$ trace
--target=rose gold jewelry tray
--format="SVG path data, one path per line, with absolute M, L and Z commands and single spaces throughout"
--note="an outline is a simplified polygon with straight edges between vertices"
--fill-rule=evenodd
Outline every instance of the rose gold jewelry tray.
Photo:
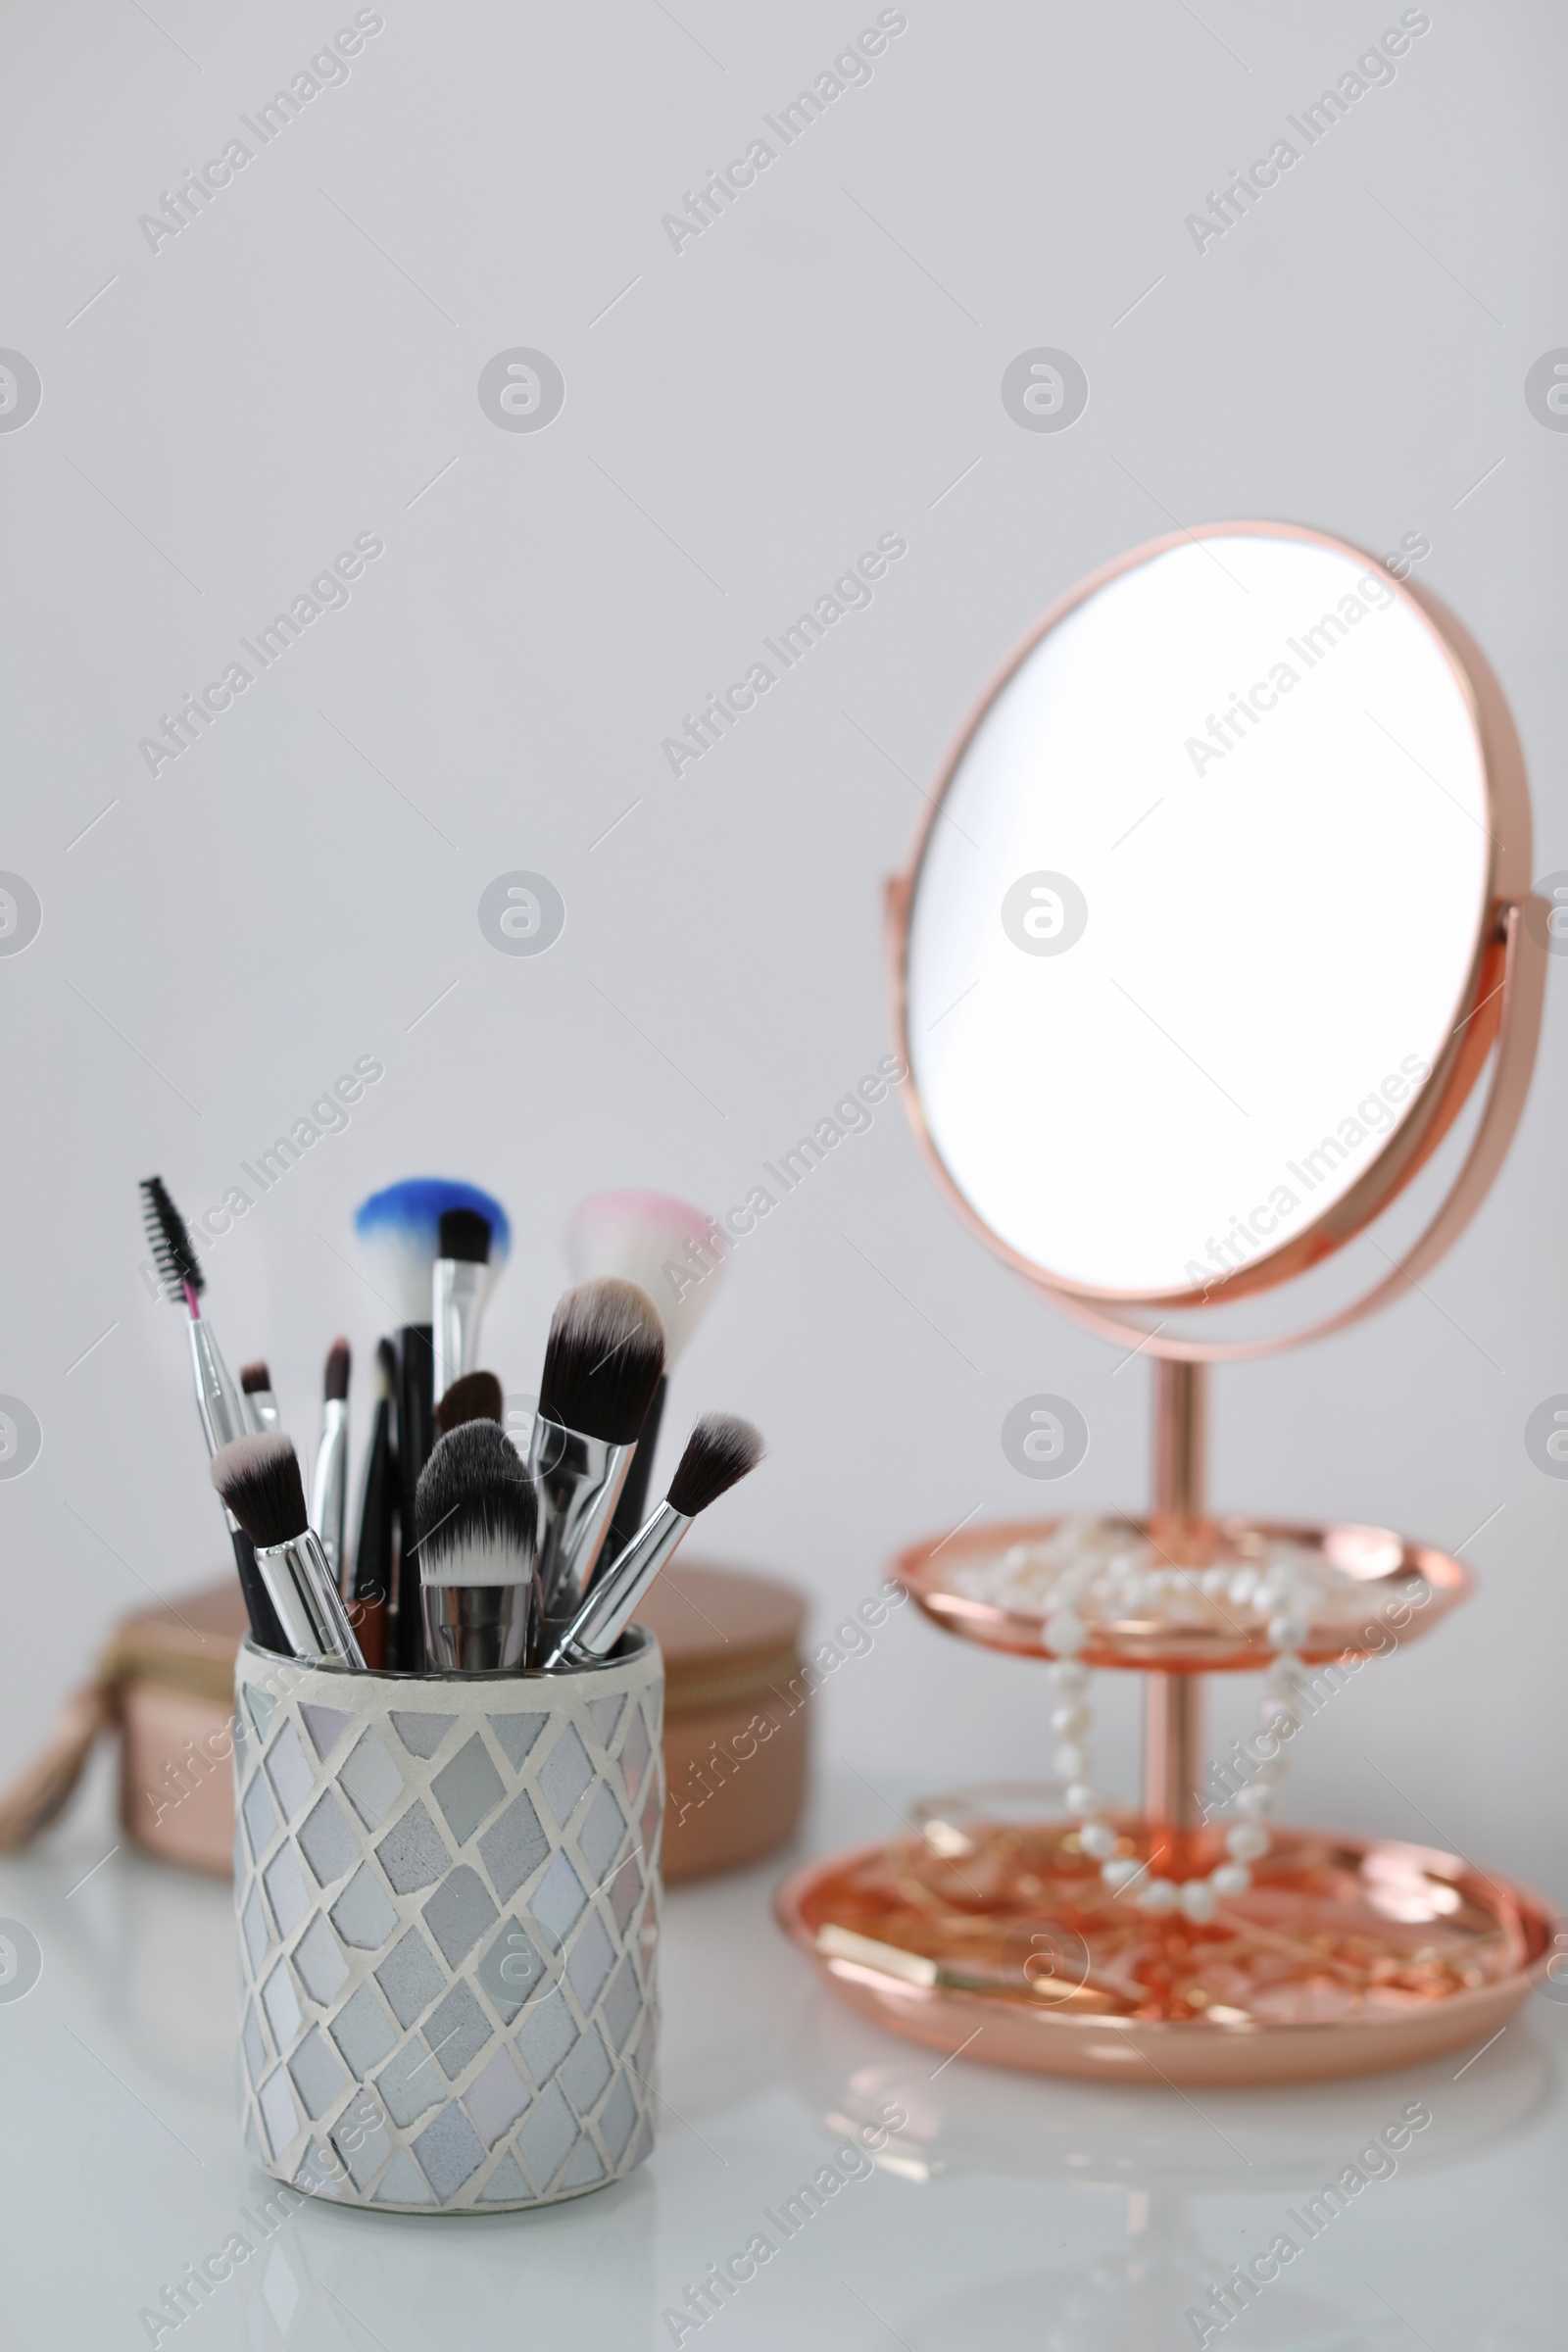
M 1071 1820 L 1049 1820 L 1060 1793 L 1039 1788 L 1017 1805 L 957 1798 L 925 1801 L 912 1837 L 813 1862 L 789 1878 L 776 1898 L 779 1921 L 848 2003 L 895 2032 L 951 2055 L 1048 2073 L 1190 2084 L 1283 2082 L 1385 2071 L 1483 2040 L 1506 2023 L 1549 1962 L 1557 1922 L 1539 1897 L 1453 1855 L 1411 1844 L 1279 1826 L 1245 1893 L 1222 1900 L 1207 1924 L 1140 1910 L 1137 1879 L 1118 1893 L 1105 1887 Z M 1200 1591 L 1202 1569 L 1263 1567 L 1275 1543 L 1319 1555 L 1344 1576 L 1323 1591 L 1299 1655 L 1320 1697 L 1365 1661 L 1425 1631 L 1472 1589 L 1467 1568 L 1445 1552 L 1368 1525 L 1310 1526 L 1231 1517 L 1153 1526 L 1153 1562 L 1175 1571 L 1146 1615 L 1097 1616 L 1093 1594 L 1074 1603 L 1086 1631 L 1085 1666 L 1144 1670 L 1161 1700 L 1146 1793 L 1147 1816 L 1112 1816 L 1123 1853 L 1183 1882 L 1224 1861 L 1226 1822 L 1198 1823 L 1199 1695 L 1205 1671 L 1261 1671 L 1276 1654 L 1259 1609 Z M 894 1567 L 926 1615 L 947 1632 L 997 1649 L 1048 1659 L 1049 1590 L 1033 1610 L 985 1598 L 975 1570 L 1017 1544 L 1049 1544 L 1064 1522 L 985 1525 L 906 1549 Z M 1149 1521 L 1122 1516 L 1095 1523 L 1095 1541 L 1150 1538 Z
M 1176 1557 L 1156 1544 L 1156 1556 L 1191 1581 L 1208 1566 L 1255 1567 L 1273 1543 L 1316 1553 L 1351 1581 L 1333 1616 L 1317 1619 L 1301 1656 L 1315 1665 L 1349 1653 L 1357 1659 L 1386 1651 L 1427 1630 L 1472 1591 L 1472 1580 L 1463 1563 L 1430 1545 L 1405 1540 L 1389 1529 L 1347 1523 L 1318 1526 L 1226 1516 L 1191 1533 Z M 966 1572 L 1017 1544 L 1042 1544 L 1057 1534 L 1061 1521 L 989 1523 L 902 1551 L 893 1570 L 930 1619 L 952 1634 L 1007 1652 L 1049 1657 L 1042 1615 L 996 1605 L 965 1592 Z M 1217 1602 L 1185 1621 L 1182 1613 L 1102 1621 L 1085 1614 L 1090 1640 L 1081 1661 L 1091 1668 L 1138 1668 L 1171 1672 L 1225 1670 L 1261 1671 L 1274 1654 L 1262 1625 L 1243 1627 L 1228 1604 Z M 1150 1520 L 1116 1514 L 1098 1523 L 1123 1530 L 1129 1543 L 1150 1538 Z
M 1539 1896 L 1431 1848 L 1281 1827 L 1247 1894 L 1223 1903 L 1210 1926 L 1149 1917 L 1104 1891 L 1069 1822 L 997 1830 L 1008 1850 L 942 1863 L 918 1838 L 817 1860 L 791 1874 L 775 1898 L 779 1922 L 846 2002 L 883 2027 L 950 2056 L 1051 2074 L 1182 2085 L 1281 2083 L 1387 2071 L 1484 2040 L 1504 2026 L 1549 1963 L 1555 1922 Z M 994 1979 L 995 1990 L 909 1982 L 899 1971 L 913 1956 L 963 1977 Z M 1220 1832 L 1193 1834 L 1196 1861 L 1218 1858 Z

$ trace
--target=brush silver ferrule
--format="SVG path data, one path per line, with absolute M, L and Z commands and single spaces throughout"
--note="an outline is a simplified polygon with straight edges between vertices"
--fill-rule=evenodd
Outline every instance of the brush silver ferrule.
M 211 1455 L 237 1438 L 251 1433 L 242 1395 L 228 1371 L 210 1327 L 193 1311 L 188 1322 L 193 1370 L 199 1412 Z
M 337 1664 L 363 1672 L 367 1664 L 347 1616 L 323 1549 L 314 1530 L 307 1528 L 300 1536 L 284 1544 L 256 1549 L 256 1563 L 276 1612 L 292 1655 L 303 1660 Z
M 345 1531 L 348 1429 L 348 1400 L 330 1397 L 324 1402 L 320 1442 L 314 1469 L 310 1513 L 312 1528 L 318 1531 L 334 1585 L 341 1587 Z
M 260 1435 L 275 1433 L 281 1429 L 280 1411 L 273 1392 L 268 1389 L 242 1392 L 242 1408 L 245 1412 L 250 1433 Z
M 569 1430 L 540 1412 L 535 1415 L 528 1462 L 538 1500 L 536 1566 L 546 1639 L 568 1624 L 581 1606 L 636 1446 L 617 1445 Z
M 517 1669 L 525 1663 L 532 1586 L 530 1581 L 493 1585 L 434 1583 L 420 1585 L 428 1667 L 436 1673 L 466 1674 Z
M 438 1258 L 434 1261 L 432 1295 L 433 1399 L 437 1404 L 457 1380 L 478 1368 L 478 1341 L 489 1272 L 487 1263 Z
M 661 1503 L 647 1522 L 592 1588 L 576 1616 L 548 1647 L 544 1662 L 549 1670 L 605 1658 L 613 1648 L 640 1602 L 693 1522 L 666 1501 Z

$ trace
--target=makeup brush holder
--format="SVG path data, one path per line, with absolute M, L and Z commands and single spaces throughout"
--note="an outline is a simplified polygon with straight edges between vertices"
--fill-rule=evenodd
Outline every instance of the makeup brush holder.
M 409 2213 L 490 2213 L 558 2202 L 625 2177 L 651 2152 L 658 2014 L 655 1972 L 661 1894 L 662 1659 L 653 1635 L 633 1624 L 611 1660 L 581 1671 L 435 1678 L 304 1666 L 243 1643 L 236 1663 L 234 1878 L 243 2009 L 241 2077 L 246 2146 L 272 2178 L 346 2205 Z

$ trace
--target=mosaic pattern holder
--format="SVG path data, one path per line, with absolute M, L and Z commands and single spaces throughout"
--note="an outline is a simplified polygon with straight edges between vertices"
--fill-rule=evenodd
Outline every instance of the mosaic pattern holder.
M 236 1663 L 236 1897 L 242 2004 L 241 2078 L 246 2146 L 273 2178 L 348 2205 L 402 2212 L 491 2212 L 557 2202 L 623 2178 L 651 2152 L 658 2014 L 655 1970 L 661 1890 L 662 1662 L 654 1637 L 634 1626 L 613 1662 L 576 1673 L 438 1680 L 335 1671 L 277 1659 L 246 1641 Z

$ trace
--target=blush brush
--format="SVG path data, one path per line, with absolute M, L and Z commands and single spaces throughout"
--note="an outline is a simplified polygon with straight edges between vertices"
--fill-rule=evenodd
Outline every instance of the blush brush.
M 145 1230 L 165 1297 L 185 1307 L 198 1410 L 210 1456 L 246 1433 L 249 1423 L 240 1391 L 236 1389 L 209 1325 L 202 1319 L 199 1300 L 206 1283 L 182 1217 L 160 1177 L 141 1181 Z M 287 1654 L 282 1629 L 257 1566 L 251 1544 L 232 1511 L 224 1509 L 231 1546 L 254 1639 L 261 1647 Z
M 213 1484 L 254 1546 L 255 1562 L 282 1628 L 281 1652 L 300 1660 L 335 1664 L 362 1671 L 367 1667 L 318 1538 L 309 1525 L 300 1466 L 292 1442 L 282 1433 L 240 1436 L 217 1451 L 209 1468 Z
M 534 1589 L 535 1491 L 519 1455 L 496 1421 L 480 1417 L 460 1423 L 438 1441 L 420 1477 L 417 1494 L 417 1553 L 428 1663 L 436 1672 L 468 1673 L 517 1669 L 525 1660 Z
M 552 1321 L 530 1448 L 529 1470 L 538 1491 L 538 1570 L 542 1639 L 548 1641 L 576 1617 L 664 1365 L 664 1335 L 657 1310 L 642 1290 L 624 1280 L 605 1279 L 579 1285 L 561 1298 Z
M 665 1497 L 617 1559 L 595 1580 L 576 1615 L 549 1646 L 544 1662 L 552 1670 L 608 1657 L 655 1579 L 682 1541 L 693 1520 L 757 1466 L 764 1450 L 759 1431 L 736 1416 L 710 1413 L 697 1422 Z

